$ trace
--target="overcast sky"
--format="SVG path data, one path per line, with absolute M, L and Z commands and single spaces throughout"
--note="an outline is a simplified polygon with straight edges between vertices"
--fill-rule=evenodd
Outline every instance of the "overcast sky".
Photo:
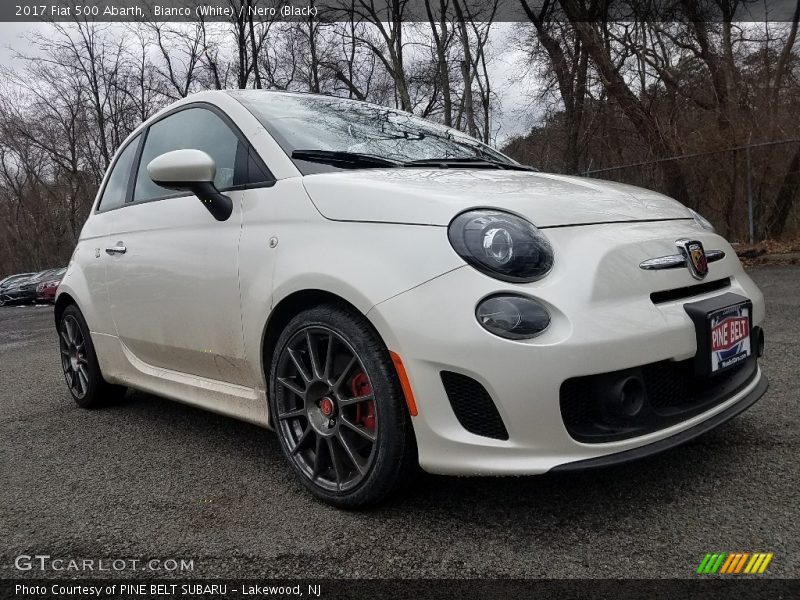
M 15 51 L 23 51 L 27 46 L 27 42 L 21 37 L 25 32 L 36 31 L 46 31 L 47 25 L 39 23 L 9 23 L 5 22 L 0 24 L 0 40 L 3 40 L 0 49 L 0 64 L 5 65 L 11 64 L 11 60 Z
M 533 100 L 537 82 L 531 77 L 525 78 L 525 82 L 519 81 L 519 76 L 525 60 L 520 52 L 508 47 L 506 42 L 511 36 L 511 29 L 514 25 L 510 23 L 495 23 L 492 27 L 490 39 L 495 46 L 490 54 L 495 56 L 491 67 L 492 78 L 491 83 L 501 103 L 500 111 L 493 115 L 495 122 L 491 130 L 499 130 L 497 137 L 498 145 L 502 145 L 510 137 L 526 133 L 534 123 L 541 119 L 542 111 Z M 46 36 L 50 26 L 42 23 L 6 23 L 0 23 L 0 65 L 12 67 L 18 62 L 13 58 L 16 52 L 29 54 L 32 50 L 24 35 L 30 33 Z

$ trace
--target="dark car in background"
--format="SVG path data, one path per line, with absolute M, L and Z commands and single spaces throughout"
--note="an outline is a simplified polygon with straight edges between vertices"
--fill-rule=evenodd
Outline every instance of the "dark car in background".
M 27 279 L 37 274 L 32 272 L 30 273 L 25 273 L 15 274 L 7 276 L 0 280 L 0 290 L 4 289 L 8 287 L 25 279 Z
M 66 268 L 62 268 L 57 270 L 45 279 L 41 280 L 36 289 L 36 301 L 40 303 L 54 303 L 56 291 L 63 277 L 66 272 Z
M 10 289 L 16 287 L 37 274 L 38 273 L 21 273 L 8 276 L 0 280 L 0 307 L 6 304 L 5 292 Z
M 48 269 L 35 274 L 28 278 L 19 280 L 0 291 L 0 306 L 12 304 L 34 303 L 36 300 L 37 288 L 39 284 L 52 278 L 55 273 L 62 269 Z

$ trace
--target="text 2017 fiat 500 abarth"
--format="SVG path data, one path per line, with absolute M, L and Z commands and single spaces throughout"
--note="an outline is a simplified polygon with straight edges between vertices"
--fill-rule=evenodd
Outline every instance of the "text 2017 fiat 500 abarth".
M 763 347 L 764 299 L 725 240 L 701 216 L 666 196 L 627 185 L 535 172 L 468 136 L 399 111 L 347 99 L 266 91 L 204 92 L 173 104 L 141 125 L 122 145 L 108 171 L 58 292 L 55 314 L 68 389 L 81 407 L 94 407 L 129 386 L 273 428 L 295 475 L 316 495 L 338 506 L 363 506 L 383 500 L 417 469 L 452 474 L 533 474 L 611 464 L 655 453 L 701 434 L 751 406 L 767 389 L 757 361 Z

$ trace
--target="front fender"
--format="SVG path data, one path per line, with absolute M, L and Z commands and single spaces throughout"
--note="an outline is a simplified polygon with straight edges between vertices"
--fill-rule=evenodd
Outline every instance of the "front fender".
M 280 229 L 280 243 L 273 251 L 272 294 L 265 294 L 266 285 L 253 285 L 259 278 L 242 272 L 241 281 L 250 283 L 242 288 L 243 323 L 247 356 L 256 356 L 261 350 L 262 334 L 273 308 L 294 293 L 309 290 L 319 290 L 340 297 L 366 316 L 373 306 L 463 265 L 463 261 L 450 247 L 446 228 L 440 227 L 331 221 L 319 218 L 310 222 L 285 222 Z M 262 273 L 260 278 L 267 279 L 269 275 Z

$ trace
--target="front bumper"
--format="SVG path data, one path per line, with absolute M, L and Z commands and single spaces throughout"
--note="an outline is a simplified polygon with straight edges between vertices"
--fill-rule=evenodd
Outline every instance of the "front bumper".
M 699 423 L 672 436 L 647 445 L 616 453 L 599 457 L 572 462 L 556 466 L 550 471 L 559 472 L 578 471 L 588 469 L 613 466 L 644 458 L 675 447 L 687 442 L 707 432 L 728 421 L 749 408 L 758 401 L 768 389 L 768 380 L 762 375 L 755 386 L 746 395 L 726 409 Z
M 683 441 L 689 431 L 702 432 L 733 415 L 739 407 L 753 402 L 766 390 L 766 381 L 758 368 L 745 384 L 707 410 L 659 430 L 627 439 L 602 443 L 583 443 L 573 438 L 565 426 L 560 407 L 561 384 L 572 378 L 616 371 L 663 361 L 685 361 L 695 356 L 697 348 L 694 325 L 682 305 L 729 292 L 744 296 L 753 302 L 752 325 L 759 325 L 764 317 L 763 296 L 743 271 L 730 246 L 720 237 L 677 223 L 637 223 L 553 229 L 546 232 L 555 249 L 556 263 L 552 272 L 541 281 L 525 285 L 503 284 L 468 267 L 459 268 L 375 306 L 368 314 L 386 342 L 403 359 L 420 413 L 413 419 L 421 466 L 429 472 L 455 474 L 538 474 L 568 464 L 657 451 Z M 475 305 L 481 298 L 496 292 L 526 293 L 540 301 L 551 312 L 551 325 L 540 337 L 523 341 L 506 341 L 487 332 L 475 320 Z M 724 249 L 726 258 L 711 265 L 707 281 L 729 278 L 725 289 L 674 301 L 654 303 L 650 293 L 696 285 L 687 269 L 647 272 L 637 268 L 641 260 L 670 253 L 677 237 L 701 238 L 707 249 Z M 457 418 L 443 384 L 442 372 L 456 373 L 478 381 L 492 399 L 507 432 L 507 440 L 470 433 Z

